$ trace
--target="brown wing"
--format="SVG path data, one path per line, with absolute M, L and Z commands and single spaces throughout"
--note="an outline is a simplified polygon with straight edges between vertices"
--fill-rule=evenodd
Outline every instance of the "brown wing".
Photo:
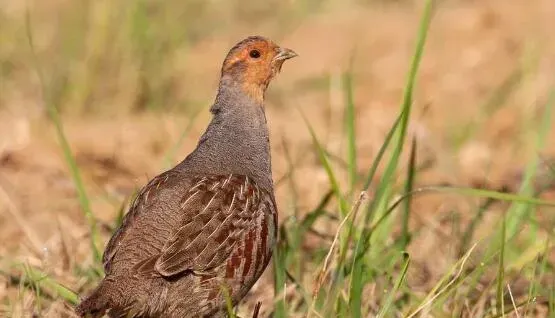
M 114 257 L 128 230 L 130 229 L 133 222 L 139 215 L 140 207 L 138 206 L 140 202 L 145 202 L 150 197 L 156 196 L 158 191 L 168 184 L 174 181 L 180 177 L 178 173 L 170 170 L 161 174 L 154 178 L 144 187 L 140 191 L 135 198 L 132 205 L 123 220 L 121 225 L 112 236 L 107 245 L 103 255 L 103 263 L 106 274 L 110 273 L 110 262 Z
M 156 271 L 165 276 L 171 276 L 189 270 L 202 272 L 210 270 L 223 263 L 230 255 L 238 241 L 255 225 L 255 221 L 268 207 L 262 203 L 261 191 L 253 181 L 246 176 L 238 175 L 230 175 L 226 176 L 214 176 L 202 178 L 187 191 L 181 202 L 180 206 L 183 217 L 182 223 L 178 225 L 163 248 L 154 265 Z

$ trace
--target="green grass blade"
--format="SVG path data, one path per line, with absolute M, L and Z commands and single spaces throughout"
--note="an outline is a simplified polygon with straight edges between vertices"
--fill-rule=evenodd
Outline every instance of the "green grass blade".
M 385 206 L 385 199 L 389 194 L 393 178 L 403 147 L 408 125 L 412 103 L 412 97 L 417 75 L 422 58 L 428 32 L 432 17 L 433 0 L 426 0 L 423 13 L 420 23 L 415 50 L 408 74 L 403 96 L 399 124 L 395 123 L 394 133 L 392 134 L 395 138 L 393 152 L 381 180 L 376 190 L 374 198 L 368 206 L 365 214 L 363 223 L 366 228 L 371 221 L 376 207 Z M 362 256 L 368 249 L 370 241 L 369 239 L 373 232 L 367 229 L 358 237 L 353 254 L 353 263 L 351 273 L 355 271 L 357 266 L 363 266 L 363 261 Z M 363 293 L 361 289 L 354 289 L 356 286 L 361 287 L 361 285 L 352 285 L 350 291 L 351 295 Z M 365 187 L 369 185 L 373 171 L 371 170 L 366 182 Z
M 411 111 L 413 91 L 415 86 L 416 78 L 422 58 L 428 32 L 432 17 L 433 0 L 427 0 L 426 2 L 417 37 L 417 43 L 409 71 L 404 91 L 401 109 L 401 118 L 395 134 L 396 140 L 392 155 L 385 170 L 384 174 L 376 192 L 376 199 L 369 207 L 365 221 L 366 225 L 371 220 L 372 214 L 372 209 L 376 207 L 379 203 L 377 201 L 382 199 L 382 196 L 388 187 L 392 182 L 395 171 L 397 168 L 399 159 L 403 149 L 404 143 Z
M 378 167 L 388 147 L 392 140 L 394 135 L 397 130 L 403 116 L 403 112 L 399 115 L 389 131 L 376 156 L 369 171 L 366 176 L 365 182 L 363 186 L 363 191 L 366 191 L 369 187 L 371 182 L 374 177 Z
M 549 289 L 548 310 L 548 311 L 550 314 L 550 318 L 553 318 L 553 316 L 555 312 L 555 282 L 552 282 L 551 286 Z
M 363 268 L 362 266 L 353 266 L 351 270 L 350 279 L 351 277 L 349 292 L 349 297 L 351 310 L 351 314 L 353 318 L 358 318 L 362 317 L 362 311 L 361 311 L 363 303 L 363 297 L 362 292 L 352 292 L 355 291 L 362 291 L 364 287 Z
M 504 217 L 502 220 L 502 229 L 500 235 L 500 247 L 501 245 L 497 274 L 497 285 L 496 294 L 498 310 L 501 314 L 505 312 L 504 297 L 503 298 L 504 293 L 505 261 L 505 252 L 506 230 L 506 220 Z
M 357 262 L 356 257 L 352 264 L 350 272 L 351 279 L 349 289 L 351 313 L 353 317 L 361 317 L 362 313 L 361 311 L 362 299 L 362 291 L 364 284 L 362 280 L 362 276 L 363 270 L 361 262 Z M 363 191 L 367 191 L 387 148 L 388 147 L 399 124 L 403 114 L 400 114 L 392 126 L 380 148 L 377 155 L 372 164 L 371 168 L 366 176 L 366 180 L 363 186 Z M 359 251 L 361 240 L 357 240 L 355 251 Z
M 393 303 L 395 296 L 400 289 L 405 279 L 410 262 L 410 258 L 408 253 L 404 253 L 404 262 L 400 273 L 393 288 L 388 294 L 385 300 L 383 305 L 380 310 L 376 316 L 378 318 L 385 317 L 389 317 L 385 315 L 387 315 Z
M 221 289 L 224 296 L 226 307 L 227 317 L 231 318 L 235 318 L 236 317 L 233 309 L 233 305 L 230 293 L 229 294 L 229 290 L 227 286 L 221 286 Z
M 45 273 L 27 264 L 13 264 L 22 271 L 21 276 L 14 276 L 0 270 L 0 274 L 7 277 L 12 277 L 12 276 L 20 282 L 22 288 L 30 288 L 35 289 L 35 292 L 45 295 L 47 294 L 54 298 L 60 298 L 72 305 L 76 305 L 79 301 L 79 296 L 73 291 L 49 276 Z
M 286 309 L 284 300 L 282 296 L 283 294 L 286 282 L 286 267 L 285 260 L 286 256 L 284 251 L 285 249 L 281 243 L 277 243 L 279 244 L 274 248 L 273 256 L 274 276 L 274 296 L 276 300 L 274 307 L 273 317 L 279 318 L 283 318 L 287 317 L 286 313 Z
M 403 208 L 402 222 L 401 235 L 401 248 L 405 251 L 410 241 L 409 221 L 412 198 L 410 195 L 405 202 Z M 405 193 L 409 193 L 413 190 L 414 180 L 416 172 L 416 151 L 417 145 L 416 138 L 413 138 L 407 174 L 407 179 L 405 185 Z
M 339 203 L 340 211 L 343 218 L 347 215 L 348 211 L 348 207 L 340 188 L 339 184 L 324 149 L 318 140 L 314 131 L 307 119 L 301 111 L 301 114 L 308 128 L 312 138 L 313 143 L 316 148 L 319 159 L 327 174 L 332 189 Z
M 310 212 L 303 218 L 298 227 L 302 235 L 309 229 L 310 229 L 315 222 L 323 215 L 326 213 L 325 207 L 329 202 L 333 194 L 333 191 L 328 191 L 322 198 L 318 205 L 315 209 Z
M 422 193 L 439 192 L 448 192 L 455 193 L 460 195 L 484 198 L 490 198 L 502 201 L 522 203 L 526 204 L 542 206 L 555 206 L 555 202 L 533 198 L 520 195 L 501 192 L 489 190 L 460 187 L 450 186 L 430 186 L 418 188 L 409 193 L 404 194 L 404 195 L 396 200 L 394 204 L 391 205 L 390 210 L 394 208 L 408 196 Z
M 347 140 L 347 158 L 348 168 L 349 184 L 350 188 L 349 191 L 352 195 L 358 178 L 357 171 L 357 162 L 356 158 L 357 154 L 356 147 L 356 137 L 355 114 L 355 109 L 353 93 L 353 80 L 352 72 L 349 70 L 344 73 L 343 78 L 344 85 L 343 86 L 345 97 L 345 101 L 346 105 L 345 110 L 345 124 L 344 122 Z
M 533 300 L 535 299 L 538 294 L 538 291 L 541 287 L 541 282 L 544 281 L 544 276 L 547 271 L 548 273 L 548 268 L 547 264 L 548 258 L 547 256 L 551 246 L 550 240 L 546 240 L 543 252 L 537 257 L 536 266 L 534 270 L 534 275 L 532 276 L 531 283 L 529 289 L 528 295 L 527 302 L 524 309 L 524 317 L 527 317 L 529 310 L 531 310 Z
M 27 38 L 32 54 L 34 65 L 41 87 L 44 102 L 50 119 L 54 125 L 59 142 L 63 152 L 64 158 L 69 167 L 73 182 L 76 188 L 81 209 L 84 213 L 89 226 L 91 241 L 90 242 L 94 260 L 99 264 L 101 260 L 101 255 L 97 246 L 98 238 L 97 222 L 91 209 L 89 199 L 86 192 L 77 163 L 71 151 L 71 148 L 64 132 L 63 126 L 57 109 L 50 96 L 49 90 L 46 85 L 45 77 L 40 64 L 36 53 L 31 25 L 31 19 L 29 11 L 27 11 L 26 18 L 26 26 Z

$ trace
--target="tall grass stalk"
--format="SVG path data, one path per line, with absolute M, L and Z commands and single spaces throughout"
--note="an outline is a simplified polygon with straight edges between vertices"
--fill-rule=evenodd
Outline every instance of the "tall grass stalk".
M 405 280 L 408 269 L 410 262 L 410 257 L 407 252 L 404 255 L 404 262 L 398 277 L 394 286 L 390 292 L 388 293 L 380 310 L 376 316 L 377 318 L 388 317 L 387 315 L 389 311 L 395 297 L 400 289 L 402 284 Z
M 349 70 L 343 73 L 343 87 L 345 98 L 345 128 L 347 143 L 347 158 L 349 181 L 349 194 L 352 194 L 356 185 L 358 177 L 356 141 L 355 105 L 354 103 L 353 80 L 352 70 Z
M 33 65 L 38 77 L 41 87 L 43 99 L 48 115 L 54 126 L 66 163 L 68 166 L 78 195 L 78 199 L 81 208 L 88 222 L 90 234 L 90 243 L 91 249 L 95 262 L 100 263 L 101 259 L 101 254 L 97 246 L 99 239 L 96 219 L 91 209 L 89 199 L 86 192 L 77 163 L 71 151 L 71 148 L 64 132 L 63 125 L 56 106 L 53 102 L 39 59 L 36 52 L 33 36 L 30 12 L 27 9 L 26 16 L 26 34 L 31 53 L 33 60 Z
M 408 196 L 404 204 L 403 209 L 403 213 L 401 223 L 401 249 L 405 251 L 410 241 L 409 220 L 412 200 L 412 196 Z M 413 137 L 411 147 L 409 162 L 407 172 L 407 177 L 404 189 L 405 193 L 411 193 L 413 189 L 415 176 L 416 172 L 416 158 L 417 142 L 415 137 Z
M 370 243 L 370 237 L 374 232 L 369 231 L 368 227 L 373 217 L 378 211 L 379 206 L 383 207 L 388 199 L 393 179 L 403 147 L 409 121 L 412 104 L 412 97 L 418 71 L 422 57 L 429 27 L 431 23 L 432 15 L 433 0 L 426 1 L 417 37 L 415 50 L 408 74 L 401 105 L 399 124 L 396 127 L 392 135 L 393 141 L 393 151 L 380 181 L 376 188 L 373 200 L 368 206 L 363 220 L 364 228 L 356 243 L 355 249 L 353 253 L 354 258 L 352 264 L 351 273 L 363 273 L 364 262 L 361 256 L 367 250 Z M 349 294 L 354 295 L 362 294 L 364 284 L 359 283 L 353 284 L 352 282 Z M 381 235 L 388 235 L 387 231 L 383 231 Z M 357 316 L 361 314 L 356 308 Z M 369 184 L 369 177 L 366 184 Z

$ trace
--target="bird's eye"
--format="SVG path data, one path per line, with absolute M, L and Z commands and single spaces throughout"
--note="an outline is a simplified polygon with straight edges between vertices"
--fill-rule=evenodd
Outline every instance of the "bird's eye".
M 249 56 L 252 58 L 256 58 L 255 59 L 260 57 L 261 55 L 260 51 L 256 50 L 252 50 L 249 52 Z

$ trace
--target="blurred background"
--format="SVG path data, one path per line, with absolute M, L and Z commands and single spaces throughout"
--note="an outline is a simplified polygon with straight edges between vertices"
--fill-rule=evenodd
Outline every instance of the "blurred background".
M 193 0 L 171 1 L 138 0 L 130 1 L 0 0 L 0 242 L 0 260 L 26 262 L 43 270 L 79 292 L 86 282 L 73 266 L 92 263 L 87 236 L 89 231 L 47 107 L 57 107 L 66 137 L 76 160 L 94 213 L 104 230 L 102 240 L 108 239 L 110 224 L 136 189 L 163 170 L 181 160 L 194 147 L 210 118 L 208 110 L 215 96 L 221 64 L 229 48 L 248 35 L 263 35 L 297 52 L 299 57 L 287 62 L 267 92 L 267 113 L 271 134 L 274 176 L 281 220 L 313 208 L 330 188 L 328 178 L 314 151 L 309 131 L 298 110 L 305 114 L 331 157 L 341 157 L 347 147 L 344 140 L 345 74 L 351 79 L 356 118 L 357 156 L 361 173 L 369 168 L 398 114 L 422 10 L 421 1 L 397 0 L 326 0 L 249 1 Z M 545 148 L 538 154 L 535 140 L 555 78 L 555 2 L 551 0 L 437 0 L 417 84 L 408 135 L 418 141 L 417 165 L 422 168 L 415 182 L 419 185 L 446 184 L 516 192 L 528 161 L 539 157 L 543 168 L 539 179 L 547 190 L 541 197 L 555 199 L 549 191 L 554 171 L 551 157 L 555 156 L 555 131 L 552 127 L 545 135 Z M 477 202 L 459 197 L 434 196 L 415 200 L 411 226 L 421 231 L 411 246 L 416 263 L 434 260 L 427 273 L 415 275 L 417 288 L 433 283 L 460 254 L 447 243 L 438 248 L 438 242 L 449 242 L 457 233 L 446 220 L 469 220 Z M 0 301 L 10 315 L 19 316 L 33 311 L 54 317 L 67 308 L 61 300 L 38 308 L 33 293 L 23 295 L 13 278 L 0 278 Z M 322 239 L 315 235 L 303 241 L 306 249 L 319 247 Z M 341 183 L 345 183 L 344 160 L 333 161 Z M 318 230 L 333 236 L 335 227 L 323 222 Z M 490 224 L 487 215 L 480 224 L 486 233 Z M 262 298 L 264 285 L 252 292 Z M 546 222 L 554 222 L 553 213 L 545 214 Z

